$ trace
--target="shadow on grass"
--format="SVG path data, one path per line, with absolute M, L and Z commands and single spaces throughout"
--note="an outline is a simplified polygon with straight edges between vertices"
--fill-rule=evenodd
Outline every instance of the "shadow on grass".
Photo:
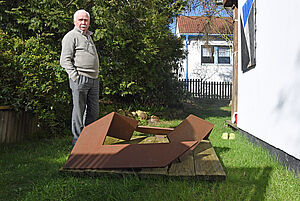
M 202 118 L 213 117 L 229 117 L 231 113 L 228 100 L 224 100 L 206 99 L 194 99 L 194 100 L 190 102 L 185 104 L 185 111 L 189 113 L 192 113 Z
M 213 147 L 220 162 L 223 168 L 224 167 L 225 167 L 224 163 L 221 156 L 222 153 L 230 151 L 230 148 L 226 147 L 217 147 L 215 146 Z M 226 168 L 225 171 L 226 173 Z
M 89 175 L 81 177 L 59 174 L 59 169 L 62 168 L 71 151 L 71 136 L 63 139 L 40 140 L 35 142 L 26 142 L 20 145 L 11 145 L 0 147 L 0 162 L 1 166 L 0 173 L 2 177 L 0 180 L 0 200 L 111 200 L 264 200 L 273 168 L 271 167 L 225 167 L 220 154 L 231 150 L 227 147 L 214 147 L 215 150 L 227 174 L 227 179 L 224 181 L 202 181 L 196 178 L 171 177 L 141 178 L 134 176 L 116 176 L 104 175 L 97 177 Z M 182 119 L 186 118 L 189 114 L 194 114 L 202 118 L 211 117 L 227 117 L 231 115 L 226 102 L 202 101 L 185 103 L 182 115 Z
M 85 173 L 77 174 L 64 174 L 66 179 L 74 178 L 92 183 L 98 178 L 107 185 L 101 187 L 101 198 L 114 198 L 111 200 L 178 200 L 178 198 L 183 198 L 179 200 L 254 200 L 265 200 L 265 196 L 269 182 L 270 177 L 272 170 L 271 166 L 262 168 L 256 167 L 258 168 L 227 168 L 228 175 L 226 181 L 213 181 L 201 180 L 197 177 L 170 177 L 154 175 L 144 176 L 140 177 L 135 175 L 103 174 Z M 74 192 L 71 197 L 74 199 L 82 198 L 82 191 L 87 190 L 90 192 L 97 192 L 97 189 L 101 186 L 93 185 L 89 185 L 80 192 Z M 91 195 L 87 197 L 89 200 L 93 200 L 93 196 Z M 110 185 L 113 185 L 113 191 Z
M 229 104 L 230 100 L 210 99 L 206 99 L 195 98 L 187 100 L 179 106 L 173 107 L 165 107 L 141 108 L 135 105 L 129 106 L 124 106 L 112 103 L 108 104 L 101 103 L 100 108 L 100 117 L 102 117 L 109 113 L 114 111 L 118 112 L 123 115 L 131 117 L 131 110 L 135 111 L 136 110 L 142 110 L 150 113 L 149 114 L 158 116 L 158 117 L 167 121 L 172 120 L 181 120 L 185 119 L 188 115 L 193 114 L 199 117 L 204 119 L 210 117 L 230 117 L 231 113 Z M 119 109 L 123 107 L 125 109 Z
M 265 195 L 269 182 L 270 176 L 272 171 L 272 167 L 264 167 L 260 168 L 259 167 L 255 168 L 226 168 L 227 176 L 227 178 L 226 183 L 230 186 L 232 191 L 226 192 L 229 194 L 223 195 L 226 199 L 226 195 L 229 198 L 235 196 L 232 194 L 240 194 L 239 196 L 235 195 L 238 197 L 238 200 L 254 200 L 252 201 L 261 200 L 265 200 Z
M 264 198 L 272 170 L 272 167 L 256 167 L 250 168 L 246 167 L 234 168 L 226 167 L 227 177 L 226 181 L 202 181 L 196 178 L 192 178 L 186 179 L 182 177 L 153 177 L 140 178 L 136 176 L 116 176 L 103 175 L 99 177 L 91 176 L 78 177 L 70 175 L 59 174 L 59 170 L 64 164 L 71 150 L 70 142 L 71 138 L 57 139 L 34 142 L 26 142 L 21 145 L 10 145 L 0 148 L 0 158 L 1 168 L 0 173 L 2 176 L 0 194 L 0 199 L 7 200 L 179 200 L 219 200 L 264 200 Z M 227 152 L 229 149 L 225 147 L 215 147 L 217 153 Z
M 194 100 L 189 100 L 184 103 L 183 104 L 181 108 L 170 108 L 163 114 L 163 118 L 167 120 L 180 119 L 185 119 L 188 115 L 193 114 L 201 118 L 205 119 L 209 117 L 230 117 L 231 113 L 231 110 L 229 106 L 229 101 L 227 100 L 202 99 L 192 99 Z

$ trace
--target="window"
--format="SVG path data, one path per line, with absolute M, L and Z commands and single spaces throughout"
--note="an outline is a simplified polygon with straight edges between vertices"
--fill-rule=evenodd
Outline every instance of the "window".
M 231 64 L 231 50 L 229 46 L 202 46 L 201 49 L 201 64 L 217 64 L 215 65 L 222 64 Z
M 202 46 L 201 49 L 201 64 L 211 64 L 209 63 L 213 64 L 214 62 L 214 47 L 212 46 Z
M 228 47 L 218 47 L 218 64 L 230 64 L 230 48 Z

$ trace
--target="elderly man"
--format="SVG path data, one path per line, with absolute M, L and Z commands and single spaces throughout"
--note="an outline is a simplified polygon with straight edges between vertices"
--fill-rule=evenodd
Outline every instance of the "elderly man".
M 99 118 L 99 82 L 98 78 L 99 70 L 99 60 L 96 48 L 91 37 L 92 33 L 88 30 L 90 23 L 90 16 L 88 12 L 84 10 L 77 10 L 74 15 L 74 23 L 75 27 L 65 35 L 62 41 L 62 48 L 60 62 L 61 66 L 65 69 L 69 77 L 69 84 L 72 91 L 73 106 L 72 117 L 72 132 L 74 136 L 72 144 L 74 146 L 84 126 L 86 126 Z

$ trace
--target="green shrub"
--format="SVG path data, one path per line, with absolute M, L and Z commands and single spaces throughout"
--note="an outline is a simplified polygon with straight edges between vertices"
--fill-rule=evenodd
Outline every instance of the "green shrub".
M 1 32 L 0 47 L 0 80 L 1 87 L 0 94 L 0 104 L 12 105 L 15 110 L 30 111 L 37 115 L 40 126 L 52 133 L 57 133 L 68 126 L 71 109 L 71 100 L 67 80 L 67 74 L 59 67 L 60 43 L 62 38 L 73 26 L 72 20 L 73 14 L 77 9 L 83 8 L 91 13 L 91 23 L 90 30 L 96 32 L 93 36 L 100 56 L 100 78 L 103 90 L 102 97 L 120 103 L 135 103 L 146 107 L 158 105 L 163 107 L 176 104 L 183 98 L 183 88 L 178 82 L 174 73 L 178 68 L 178 63 L 184 59 L 181 39 L 174 36 L 168 28 L 171 19 L 184 10 L 186 4 L 184 0 L 131 0 L 125 1 L 119 0 L 113 1 L 91 0 L 83 1 L 56 0 L 0 1 L 1 6 L 0 27 L 11 35 L 11 37 Z
M 27 40 L 22 40 L 17 37 L 12 38 L 1 32 L 0 46 L 2 50 L 0 54 L 0 63 L 1 67 L 0 74 L 0 82 L 1 86 L 0 97 L 0 105 L 12 105 L 15 111 L 28 111 L 33 113 L 37 116 L 39 126 L 50 134 L 59 134 L 63 129 L 68 127 L 70 116 L 71 107 L 70 96 L 67 80 L 67 76 L 63 69 L 59 66 L 59 54 L 51 50 L 50 46 L 43 42 L 43 38 L 39 36 L 30 38 Z
M 185 5 L 183 1 L 157 0 L 131 0 L 126 2 L 122 1 L 95 1 L 95 5 L 92 10 L 96 28 L 94 37 L 101 56 L 101 66 L 100 73 L 103 85 L 103 96 L 112 99 L 127 102 L 136 102 L 147 105 L 168 105 L 178 103 L 183 93 L 183 87 L 178 87 L 179 84 L 174 73 L 178 69 L 179 63 L 184 57 L 182 46 L 182 40 L 174 36 L 171 32 L 168 27 L 171 18 L 177 14 L 183 9 Z
M 21 78 L 21 74 L 18 69 L 17 61 L 17 57 L 20 52 L 21 52 L 22 46 L 22 41 L 18 38 L 12 38 L 5 34 L 0 30 L 0 50 L 1 48 L 0 55 L 0 77 L 1 75 L 0 82 L 0 105 L 19 105 L 17 100 L 18 94 L 16 88 L 20 83 Z

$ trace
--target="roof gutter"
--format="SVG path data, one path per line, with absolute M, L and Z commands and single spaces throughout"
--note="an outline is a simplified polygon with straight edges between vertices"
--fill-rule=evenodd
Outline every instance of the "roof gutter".
M 207 34 L 198 33 L 179 33 L 180 36 L 186 36 L 184 37 L 189 36 L 204 36 Z M 216 36 L 225 35 L 229 37 L 231 36 L 232 38 L 233 34 L 208 34 L 210 36 Z

